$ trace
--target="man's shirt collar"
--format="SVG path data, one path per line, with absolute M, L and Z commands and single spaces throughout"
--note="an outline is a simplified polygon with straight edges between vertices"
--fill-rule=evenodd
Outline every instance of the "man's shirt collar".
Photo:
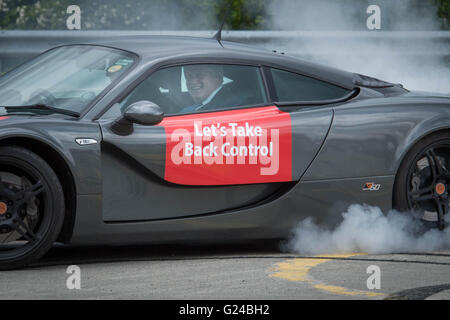
M 217 89 L 212 92 L 208 98 L 207 98 L 201 103 L 203 106 L 211 102 L 211 101 L 215 96 L 222 88 L 223 86 L 223 82 Z

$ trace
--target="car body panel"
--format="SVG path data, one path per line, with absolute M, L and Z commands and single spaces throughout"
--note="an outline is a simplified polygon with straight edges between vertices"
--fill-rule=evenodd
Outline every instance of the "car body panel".
M 32 116 L 12 115 L 6 120 L 2 120 L 0 126 L 0 141 L 5 141 L 16 138 L 27 139 L 48 145 L 62 157 L 70 170 L 76 186 L 77 194 L 99 194 L 102 192 L 101 187 L 101 181 L 102 177 L 100 167 L 100 143 L 96 144 L 81 146 L 76 143 L 76 138 L 90 138 L 100 142 L 102 138 L 99 125 L 93 122 L 75 121 L 73 119 L 56 116 L 44 116 L 46 117 Z
M 332 127 L 322 150 L 303 178 L 305 180 L 339 179 L 354 177 L 366 177 L 384 175 L 395 175 L 406 153 L 420 138 L 437 130 L 442 130 L 450 128 L 450 109 L 448 105 L 449 98 L 417 98 L 391 97 L 358 101 L 335 107 L 335 115 Z
M 298 181 L 316 155 L 325 138 L 331 123 L 332 111 L 329 107 L 315 110 L 298 110 L 294 112 L 282 112 L 273 106 L 221 112 L 204 113 L 200 117 L 196 115 L 170 117 L 157 126 L 146 126 L 135 125 L 133 132 L 125 136 L 116 135 L 111 128 L 112 123 L 106 122 L 101 124 L 103 133 L 102 152 L 103 194 L 103 213 L 105 221 L 139 221 L 199 215 L 248 206 L 263 200 L 280 190 L 283 186 L 282 182 Z M 221 123 L 225 126 L 228 118 L 238 124 L 244 118 L 254 127 L 255 123 L 249 116 L 258 112 L 260 121 L 269 118 L 269 124 L 277 129 L 277 144 L 274 154 L 280 155 L 273 166 L 268 157 L 260 157 L 266 163 L 260 167 L 256 166 L 258 159 L 253 159 L 256 164 L 249 164 L 250 157 L 244 158 L 241 164 L 237 163 L 239 157 L 231 157 L 229 165 L 226 157 L 222 158 L 222 163 L 213 165 L 201 162 L 194 170 L 195 156 L 190 157 L 189 164 L 180 163 L 174 164 L 172 160 L 173 150 L 165 151 L 172 139 L 179 143 L 179 136 L 173 136 L 173 132 L 181 130 L 195 140 L 193 121 L 203 121 L 203 125 Z M 288 130 L 278 132 L 280 125 L 273 117 L 279 113 L 288 126 Z M 197 143 L 207 146 L 211 143 L 211 137 L 202 136 Z M 277 169 L 262 177 L 251 170 L 272 170 Z M 242 139 L 243 146 L 251 143 L 251 139 Z M 285 178 L 280 179 L 277 171 L 281 168 Z M 214 157 L 205 157 L 205 161 L 214 161 Z M 136 210 L 129 210 L 131 202 Z M 189 130 L 185 129 L 186 123 L 190 125 Z M 226 143 L 227 139 L 219 141 Z M 173 171 L 168 175 L 168 169 Z M 235 142 L 239 141 L 237 136 Z
M 377 206 L 384 209 L 389 209 L 391 205 L 391 188 L 394 177 L 378 177 L 377 181 L 386 186 L 381 192 L 367 192 L 362 190 L 362 185 L 369 179 L 361 178 L 326 181 L 300 182 L 280 196 L 247 208 L 226 211 L 205 215 L 172 219 L 161 219 L 154 221 L 145 221 L 121 223 L 105 223 L 101 214 L 102 203 L 101 196 L 78 196 L 78 202 L 79 210 L 71 243 L 78 245 L 90 245 L 107 244 L 111 245 L 145 243 L 197 243 L 201 242 L 214 243 L 222 243 L 239 240 L 281 239 L 289 237 L 296 225 L 305 218 L 311 217 L 316 221 L 331 224 L 337 222 L 350 204 L 361 203 Z
M 104 144 L 102 148 L 102 171 L 104 175 L 103 181 L 102 204 L 103 219 L 110 222 L 115 221 L 144 221 L 162 219 L 171 219 L 186 216 L 202 215 L 249 205 L 266 198 L 278 190 L 282 186 L 276 183 L 268 184 L 257 184 L 233 186 L 182 186 L 166 182 L 118 148 Z

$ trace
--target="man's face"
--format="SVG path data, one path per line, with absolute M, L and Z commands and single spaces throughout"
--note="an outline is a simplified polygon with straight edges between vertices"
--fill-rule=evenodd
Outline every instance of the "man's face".
M 200 103 L 210 96 L 212 92 L 218 88 L 222 84 L 223 80 L 223 76 L 221 71 L 218 66 L 200 65 L 193 66 L 186 66 L 184 69 L 184 73 L 185 75 L 187 88 L 190 94 L 196 103 Z

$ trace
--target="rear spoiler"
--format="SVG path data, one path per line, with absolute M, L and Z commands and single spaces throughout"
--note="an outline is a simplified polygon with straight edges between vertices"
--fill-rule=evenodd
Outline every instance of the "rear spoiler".
M 402 94 L 408 92 L 408 90 L 404 88 L 402 84 L 396 84 L 385 81 L 371 77 L 355 73 L 354 72 L 352 81 L 354 85 L 367 88 L 372 89 L 381 93 L 385 95 L 385 96 Z
M 354 72 L 352 81 L 354 85 L 370 88 L 384 88 L 398 86 L 403 88 L 403 84 L 396 84 L 385 81 L 375 78 L 355 73 Z

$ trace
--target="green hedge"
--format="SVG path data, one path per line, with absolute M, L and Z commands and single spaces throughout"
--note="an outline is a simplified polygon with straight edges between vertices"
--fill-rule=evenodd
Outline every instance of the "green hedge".
M 69 5 L 76 4 L 80 6 L 82 11 L 82 29 L 97 30 L 194 30 L 216 29 L 228 8 L 231 8 L 226 22 L 225 29 L 246 30 L 270 29 L 271 9 L 279 0 L 139 0 L 86 0 L 82 1 L 66 0 L 0 0 L 0 29 L 54 30 L 61 29 L 66 29 L 66 20 L 68 16 L 66 10 Z M 450 12 L 450 0 L 340 0 L 346 5 L 356 5 L 361 8 L 370 4 L 385 4 L 389 1 L 408 1 L 409 5 L 408 10 L 419 12 L 425 6 L 436 6 L 437 16 L 441 29 L 449 30 Z M 383 15 L 391 13 L 383 11 Z M 362 10 L 362 17 L 366 13 Z

